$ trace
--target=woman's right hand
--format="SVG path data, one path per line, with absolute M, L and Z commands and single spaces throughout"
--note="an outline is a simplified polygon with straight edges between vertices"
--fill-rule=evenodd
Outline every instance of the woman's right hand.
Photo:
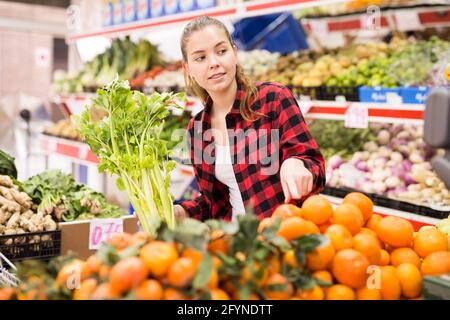
M 174 214 L 176 219 L 178 219 L 187 218 L 188 216 L 187 211 L 180 205 L 175 205 L 174 208 Z

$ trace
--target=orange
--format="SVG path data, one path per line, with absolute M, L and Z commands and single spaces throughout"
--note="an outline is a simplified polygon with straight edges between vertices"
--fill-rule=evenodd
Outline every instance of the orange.
M 214 256 L 212 257 L 214 265 L 217 269 L 221 267 L 220 266 L 222 265 L 222 263 L 221 259 L 216 256 Z
M 70 284 L 67 282 L 78 281 L 82 281 L 87 278 L 91 274 L 90 270 L 88 266 L 83 260 L 75 259 L 63 267 L 58 273 L 56 280 L 59 285 L 63 286 L 67 286 Z
M 412 224 L 408 221 L 402 218 L 397 217 L 393 216 L 384 217 L 378 224 L 376 230 L 376 231 L 380 239 L 384 242 L 393 247 L 406 247 L 410 246 L 413 240 L 414 236 L 414 230 Z
M 267 270 L 269 274 L 269 276 L 274 274 L 279 273 L 280 269 L 281 269 L 281 265 L 280 261 L 275 255 L 271 255 L 267 262 L 268 263 L 267 268 Z
M 170 267 L 168 273 L 168 281 L 170 285 L 180 288 L 186 287 L 191 281 L 194 277 L 196 273 L 197 267 L 194 261 L 190 258 L 183 258 L 183 257 L 176 260 Z
M 373 214 L 367 221 L 365 227 L 371 230 L 376 231 L 376 228 L 378 224 L 382 219 L 382 216 L 381 216 L 377 214 Z
M 220 289 L 212 289 L 210 292 L 211 296 L 211 300 L 230 300 L 230 298 L 228 294 L 224 291 Z
M 410 248 L 397 248 L 391 252 L 390 258 L 391 260 L 391 265 L 395 267 L 396 267 L 403 263 L 410 263 L 414 265 L 418 268 L 420 268 L 421 262 L 419 257 L 415 251 Z
M 263 286 L 269 276 L 269 271 L 267 267 L 263 266 L 262 266 L 257 262 L 256 262 L 250 266 L 246 265 L 242 271 L 240 279 L 240 284 L 242 285 L 250 281 L 256 282 L 257 285 L 262 286 Z M 263 268 L 262 275 L 260 273 L 260 269 Z M 262 276 L 258 279 L 257 276 Z
M 253 293 L 251 293 L 248 298 L 245 299 L 246 300 L 260 300 L 260 298 L 257 294 Z M 236 291 L 233 295 L 233 299 L 236 300 L 245 300 L 243 299 L 241 299 L 240 294 L 239 296 L 239 291 Z
M 260 233 L 267 227 L 271 225 L 273 221 L 272 222 L 272 218 L 268 217 L 269 218 L 264 218 L 259 224 L 258 228 L 258 232 Z
M 81 283 L 79 288 L 74 290 L 73 296 L 73 300 L 89 300 L 91 295 L 92 295 L 96 288 L 98 283 L 96 279 L 91 278 L 85 280 Z
M 214 289 L 218 287 L 219 279 L 219 277 L 218 272 L 216 268 L 212 268 L 211 274 L 209 280 L 207 284 L 207 287 L 210 289 Z
M 365 286 L 361 288 L 359 288 L 356 292 L 357 301 L 358 300 L 381 300 L 381 295 L 380 290 L 376 289 L 370 289 L 366 286 Z
M 325 234 L 325 233 L 329 226 L 333 225 L 332 224 L 331 222 L 326 222 L 328 223 L 321 224 L 319 227 L 319 229 L 320 233 Z
M 335 250 L 331 242 L 329 239 L 326 243 L 318 247 L 313 251 L 307 254 L 306 266 L 309 270 L 316 271 L 326 269 L 333 259 L 335 254 Z
M 349 203 L 343 203 L 337 207 L 334 211 L 333 218 L 333 223 L 336 224 L 342 225 L 349 230 L 352 235 L 359 233 L 364 222 L 363 216 L 359 208 L 353 204 Z
M 112 289 L 117 292 L 122 293 L 138 287 L 147 277 L 148 271 L 145 266 L 144 262 L 140 259 L 136 257 L 130 257 L 124 259 L 120 261 L 112 267 L 109 277 Z
M 116 249 L 121 250 L 125 249 L 128 245 L 129 242 L 131 238 L 131 234 L 127 233 L 116 233 L 115 235 L 114 233 L 108 241 L 108 245 L 109 244 L 115 247 Z
M 369 220 L 373 213 L 373 203 L 371 199 L 365 195 L 361 193 L 357 192 L 353 192 L 346 195 L 343 200 L 343 203 L 351 203 L 357 206 L 360 210 L 363 216 L 364 220 L 365 221 Z
M 112 288 L 111 284 L 109 283 L 103 283 L 98 286 L 91 296 L 92 301 L 93 300 L 105 300 L 116 299 L 120 298 L 120 294 Z
M 388 252 L 386 250 L 382 249 L 381 251 L 381 255 L 379 263 L 380 266 L 387 266 L 390 262 L 390 256 Z
M 280 204 L 275 210 L 272 215 L 272 218 L 276 218 L 278 217 L 284 220 L 288 218 L 297 217 L 301 217 L 302 213 L 302 209 L 292 204 Z
M 438 251 L 440 252 L 435 252 L 428 255 L 423 261 L 421 267 L 421 271 L 422 275 L 438 275 L 443 274 L 450 273 L 450 251 Z
M 384 244 L 379 238 L 377 234 L 374 230 L 364 227 L 360 230 L 361 235 L 362 234 L 368 234 L 374 236 L 377 240 L 379 244 L 380 248 L 384 248 Z
M 353 247 L 353 239 L 351 233 L 344 226 L 336 224 L 332 224 L 334 225 L 329 226 L 325 233 L 326 236 L 331 240 L 332 244 L 336 251 L 344 250 L 345 249 L 349 249 Z
M 293 287 L 283 275 L 278 273 L 269 277 L 265 285 L 265 294 L 268 299 L 279 300 L 287 300 L 292 296 L 293 292 Z M 276 288 L 278 289 L 271 288 L 271 286 L 278 286 L 279 284 L 285 287 L 282 289 Z
M 111 267 L 106 265 L 102 265 L 100 268 L 99 273 L 99 280 L 105 280 L 108 276 L 109 278 L 109 273 L 111 269 Z
M 0 301 L 5 300 L 10 300 L 13 296 L 15 292 L 15 289 L 13 288 L 0 288 Z
M 377 238 L 369 234 L 359 233 L 353 238 L 354 242 L 354 249 L 362 254 L 368 259 L 370 264 L 375 265 L 379 264 L 381 257 L 381 248 Z
M 194 262 L 197 268 L 200 263 L 203 258 L 203 254 L 201 251 L 194 249 L 190 248 L 186 248 L 181 255 L 183 257 L 191 258 Z
M 285 253 L 284 253 L 282 261 L 284 265 L 285 264 L 289 265 L 292 267 L 297 268 L 301 268 L 301 267 L 298 262 L 295 255 L 295 251 L 293 250 L 289 250 Z
M 408 263 L 402 263 L 397 267 L 396 271 L 396 275 L 400 282 L 401 287 L 402 291 L 402 295 L 408 298 L 415 298 L 420 296 L 422 288 L 422 276 L 418 268 L 414 264 Z
M 327 289 L 326 294 L 326 300 L 355 300 L 355 292 L 349 287 L 345 285 L 337 284 L 339 285 L 334 285 Z
M 333 208 L 330 202 L 325 197 L 318 195 L 313 195 L 306 199 L 303 204 L 301 210 L 303 218 L 316 224 L 317 225 L 323 224 L 329 221 L 329 220 L 333 215 Z
M 448 251 L 448 242 L 447 237 L 443 233 L 436 229 L 425 229 L 418 232 L 414 240 L 414 250 L 420 257 L 425 258 L 430 254 L 435 252 L 442 251 Z
M 298 217 L 293 217 L 285 220 L 281 222 L 280 227 L 277 233 L 277 235 L 282 237 L 289 241 L 298 238 L 307 234 L 315 233 L 319 233 L 317 226 L 316 226 L 310 222 Z
M 213 240 L 209 242 L 208 247 L 208 251 L 211 253 L 216 254 L 219 252 L 224 253 L 222 254 L 227 254 L 229 250 L 229 245 L 225 237 L 221 237 Z
M 163 296 L 163 300 L 188 300 L 189 298 L 180 291 L 176 289 L 172 288 L 168 288 L 164 290 Z
M 161 300 L 163 297 L 163 288 L 160 283 L 156 280 L 152 279 L 147 279 L 149 280 L 146 280 L 137 288 L 136 293 L 136 299 L 139 300 Z
M 146 266 L 150 272 L 153 276 L 159 278 L 165 276 L 171 265 L 176 261 L 178 257 L 178 253 L 173 244 L 160 241 L 153 241 L 146 245 L 141 248 L 140 253 L 140 257 L 144 262 Z
M 312 274 L 312 277 L 323 281 L 328 282 L 331 284 L 333 283 L 333 278 L 330 272 L 325 270 L 321 270 L 323 271 L 317 271 Z
M 324 290 L 319 286 L 317 285 L 312 288 L 312 289 L 308 290 L 304 290 L 298 289 L 295 296 L 303 300 L 324 300 L 325 296 Z
M 383 300 L 398 300 L 401 295 L 401 285 L 399 279 L 397 278 L 395 269 L 392 271 L 389 266 L 380 267 L 380 289 L 381 295 Z
M 128 246 L 139 246 L 144 244 L 149 240 L 149 236 L 146 232 L 140 231 L 132 235 L 128 241 Z
M 102 263 L 100 259 L 95 255 L 91 255 L 86 261 L 86 264 L 89 269 L 91 273 L 97 273 L 99 272 L 102 265 Z
M 369 266 L 369 262 L 367 258 L 359 252 L 355 250 L 351 249 L 347 249 L 337 252 L 333 260 L 332 269 L 332 273 L 339 283 L 346 285 L 352 288 L 359 288 L 363 286 L 366 282 L 367 274 L 367 269 Z

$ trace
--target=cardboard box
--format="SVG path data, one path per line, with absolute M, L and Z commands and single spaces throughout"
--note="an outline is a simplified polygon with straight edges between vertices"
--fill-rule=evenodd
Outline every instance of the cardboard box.
M 96 252 L 96 250 L 89 250 L 89 240 L 90 220 L 84 220 L 82 221 L 66 222 L 60 223 L 61 235 L 61 255 L 65 255 L 70 251 L 74 252 L 81 257 L 79 258 L 85 259 Z M 138 220 L 135 215 L 123 216 L 123 231 L 132 234 L 138 232 Z

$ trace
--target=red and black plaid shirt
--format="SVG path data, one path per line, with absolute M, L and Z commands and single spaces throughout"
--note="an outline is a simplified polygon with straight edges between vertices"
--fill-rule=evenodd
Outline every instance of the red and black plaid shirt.
M 289 89 L 276 83 L 257 83 L 258 98 L 252 105 L 253 110 L 264 115 L 255 121 L 247 121 L 241 116 L 239 108 L 246 91 L 239 85 L 234 105 L 226 117 L 233 168 L 245 207 L 252 206 L 255 214 L 260 219 L 271 216 L 273 211 L 278 205 L 283 203 L 285 198 L 282 189 L 279 172 L 283 161 L 289 158 L 297 158 L 303 161 L 304 165 L 313 175 L 313 193 L 319 193 L 325 185 L 325 178 L 324 159 L 309 131 L 295 98 Z M 214 159 L 215 154 L 214 145 L 214 137 L 208 131 L 211 127 L 211 120 L 210 113 L 213 101 L 209 100 L 206 104 L 204 110 L 191 119 L 188 128 L 188 142 L 191 159 L 201 195 L 195 199 L 180 203 L 191 217 L 204 221 L 210 218 L 231 220 L 232 210 L 229 199 L 229 188 L 215 178 L 215 164 L 209 159 Z M 235 138 L 244 132 L 245 138 Z M 236 130 L 234 137 L 230 130 Z M 301 204 L 302 199 L 295 204 Z

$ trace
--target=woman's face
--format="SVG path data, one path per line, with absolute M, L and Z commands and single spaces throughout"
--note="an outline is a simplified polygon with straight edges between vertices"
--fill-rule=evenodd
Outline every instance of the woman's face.
M 192 33 L 186 44 L 186 49 L 187 61 L 185 64 L 185 68 L 189 75 L 203 88 L 210 93 L 217 93 L 226 90 L 235 80 L 236 70 L 236 66 L 238 62 L 236 49 L 231 45 L 224 31 L 215 26 L 208 26 L 201 30 Z

